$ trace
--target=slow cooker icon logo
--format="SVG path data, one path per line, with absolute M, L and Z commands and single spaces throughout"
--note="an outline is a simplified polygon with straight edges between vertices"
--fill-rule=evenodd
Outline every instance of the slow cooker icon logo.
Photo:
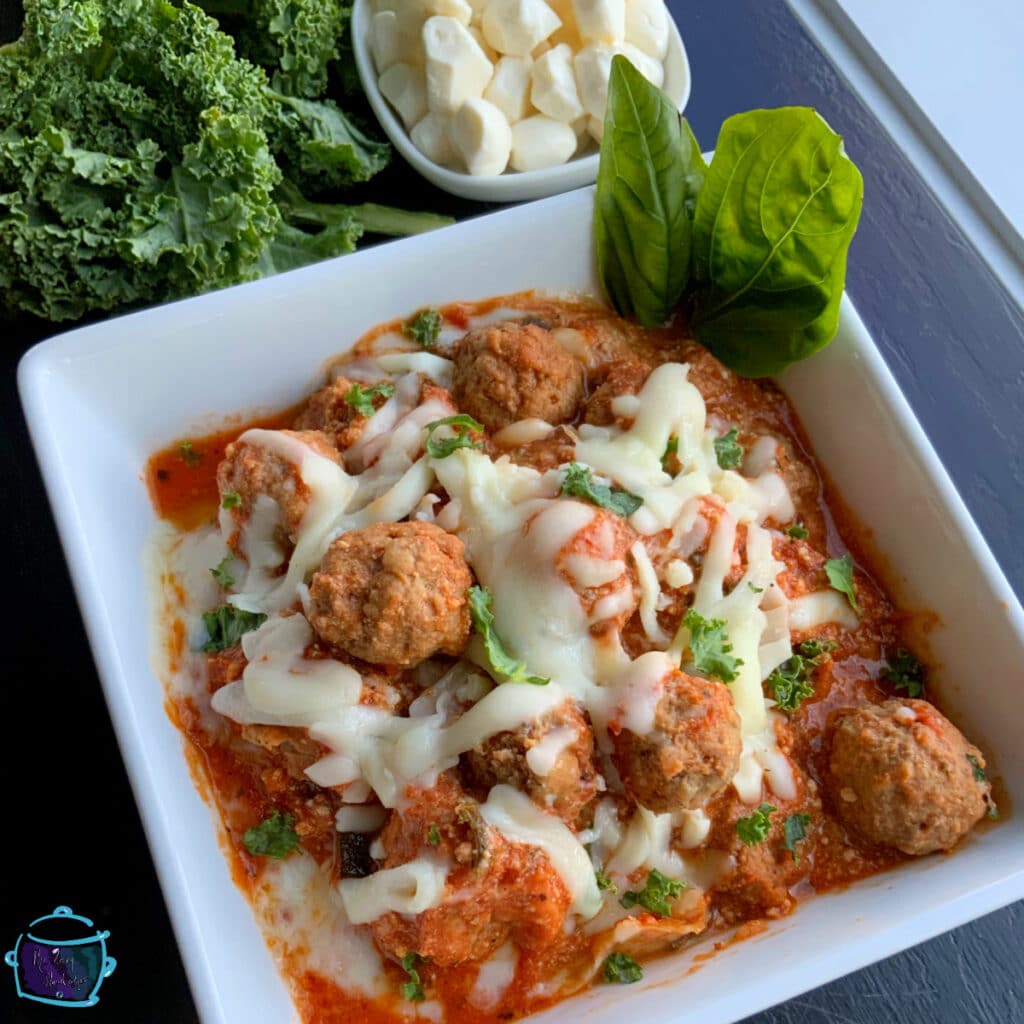
M 106 941 L 110 932 L 96 929 L 92 920 L 76 914 L 67 906 L 59 906 L 50 914 L 32 921 L 27 931 L 19 936 L 14 948 L 5 954 L 5 963 L 14 969 L 18 997 L 52 1005 L 81 1007 L 96 1005 L 102 981 L 114 972 L 118 962 L 106 952 Z

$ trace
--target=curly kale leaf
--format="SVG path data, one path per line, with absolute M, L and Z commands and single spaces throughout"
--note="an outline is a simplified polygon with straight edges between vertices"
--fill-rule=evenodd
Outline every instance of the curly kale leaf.
M 26 0 L 24 36 L 0 53 L 0 265 L 0 297 L 5 305 L 56 320 L 79 317 L 87 312 L 178 297 L 254 277 L 267 242 L 277 231 L 280 216 L 270 194 L 281 178 L 262 127 L 266 103 L 263 73 L 235 57 L 232 44 L 202 12 L 188 4 L 179 9 L 162 0 L 133 0 L 115 5 L 92 1 Z
M 224 27 L 235 34 L 240 55 L 266 69 L 271 78 L 274 89 L 290 96 L 313 98 L 321 96 L 327 89 L 330 64 L 338 60 L 340 42 L 351 12 L 351 0 L 199 0 L 199 4 L 205 11 L 223 21 Z
M 391 147 L 368 136 L 330 98 L 317 101 L 288 96 L 271 90 L 268 94 L 272 108 L 268 126 L 271 147 L 284 173 L 302 192 L 315 193 L 367 181 L 387 165 L 391 155 Z

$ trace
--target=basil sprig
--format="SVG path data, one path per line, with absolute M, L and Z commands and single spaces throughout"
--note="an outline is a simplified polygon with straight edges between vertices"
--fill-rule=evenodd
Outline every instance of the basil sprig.
M 685 120 L 681 121 L 669 101 L 620 54 L 613 59 L 595 205 L 595 234 L 602 287 L 616 311 L 649 327 L 665 323 L 682 303 L 688 307 L 694 336 L 740 376 L 769 376 L 825 347 L 836 334 L 849 246 L 857 227 L 863 199 L 863 177 L 843 149 L 842 140 L 812 108 L 793 107 L 752 111 L 731 117 L 723 123 L 710 166 L 706 166 Z

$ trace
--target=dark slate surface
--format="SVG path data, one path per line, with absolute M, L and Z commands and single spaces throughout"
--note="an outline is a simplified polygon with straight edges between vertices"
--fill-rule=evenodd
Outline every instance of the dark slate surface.
M 715 5 L 670 0 L 690 52 L 696 84 L 688 112 L 701 142 L 710 148 L 723 118 L 738 110 L 792 103 L 814 104 L 845 137 L 866 178 L 867 200 L 850 267 L 849 290 L 1018 594 L 1024 592 L 1024 556 L 1010 529 L 1024 494 L 1024 468 L 1020 440 L 1024 397 L 1024 319 L 894 146 L 779 0 L 720 0 Z M 53 329 L 24 320 L 0 324 L 0 492 L 8 498 L 1 557 L 18 599 L 6 610 L 5 633 L 36 659 L 7 673 L 8 700 L 25 695 L 45 717 L 48 699 L 56 709 L 40 729 L 15 734 L 8 766 L 6 846 L 14 861 L 3 888 L 0 943 L 6 951 L 29 921 L 67 903 L 110 930 L 109 951 L 120 963 L 88 1020 L 150 1024 L 186 1024 L 197 1019 L 104 704 L 18 405 L 14 372 L 21 351 Z M 933 1024 L 1024 1024 L 1024 904 L 1019 904 L 750 1019 L 746 1024 L 881 1024 L 895 1020 Z M 400 166 L 380 186 L 389 199 L 466 216 L 482 210 L 428 190 Z M 19 1023 L 66 1020 L 66 1012 L 16 1000 L 9 980 L 0 985 L 0 1018 Z M 0 40 L 16 36 L 19 13 L 14 0 L 0 0 Z

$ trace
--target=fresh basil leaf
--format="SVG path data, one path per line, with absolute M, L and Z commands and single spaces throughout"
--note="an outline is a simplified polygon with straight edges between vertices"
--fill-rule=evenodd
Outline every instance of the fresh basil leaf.
M 697 201 L 693 230 L 693 271 L 697 282 L 692 323 L 695 336 L 727 366 L 744 377 L 770 376 L 826 346 L 836 334 L 849 245 L 857 228 L 863 197 L 863 180 L 857 167 L 845 154 L 841 139 L 815 111 L 798 106 L 755 111 L 732 116 L 723 124 L 712 161 Z
M 767 803 L 763 803 L 750 816 L 739 818 L 734 825 L 738 836 L 743 843 L 748 846 L 756 845 L 764 841 L 767 837 L 771 828 L 770 815 L 776 811 L 776 807 Z
M 685 192 L 684 203 L 690 219 L 694 217 L 698 198 L 708 171 L 708 166 L 704 159 L 698 142 L 686 117 L 681 119 L 680 147 L 681 151 L 681 168 Z
M 494 616 L 491 609 L 492 595 L 488 588 L 473 585 L 467 594 L 471 616 L 475 628 L 482 638 L 489 662 L 494 672 L 508 682 L 515 683 L 528 683 L 534 685 L 547 685 L 551 679 L 528 674 L 525 663 L 513 658 L 506 650 L 494 627 Z
M 202 618 L 209 636 L 208 641 L 200 648 L 203 652 L 212 653 L 226 649 L 238 643 L 243 635 L 259 627 L 268 618 L 265 614 L 246 611 L 230 605 L 224 605 L 216 609 L 203 613 Z
M 610 510 L 623 517 L 627 517 L 637 511 L 643 503 L 642 498 L 619 487 L 595 483 L 592 479 L 592 472 L 590 468 L 574 462 L 568 466 L 562 485 L 561 494 L 586 500 L 598 507 Z
M 687 187 L 686 172 L 695 173 L 692 155 L 698 147 L 683 145 L 679 114 L 664 94 L 645 79 L 624 56 L 616 55 L 612 60 L 608 100 L 595 199 L 595 234 L 599 274 L 605 295 L 620 315 L 634 317 L 644 326 L 658 326 L 667 321 L 677 307 L 688 282 L 690 271 L 692 225 L 686 209 Z M 689 169 L 683 162 L 689 154 L 691 160 Z
M 642 967 L 632 958 L 625 953 L 613 952 L 606 959 L 603 965 L 602 974 L 604 980 L 611 983 L 630 984 L 641 980 L 643 976 Z
M 743 447 L 737 442 L 738 428 L 733 428 L 724 435 L 714 439 L 713 445 L 719 467 L 724 470 L 734 470 L 740 466 L 744 452 Z
M 471 433 L 483 433 L 484 426 L 467 414 L 457 414 L 427 424 L 425 428 L 428 432 L 425 446 L 427 453 L 430 457 L 439 459 L 448 457 L 455 451 L 462 448 L 480 449 L 482 442 L 470 436 Z M 434 430 L 445 426 L 453 428 L 455 432 L 454 437 L 434 439 Z
M 249 853 L 255 856 L 267 856 L 277 859 L 283 859 L 300 847 L 300 838 L 293 828 L 295 818 L 290 814 L 274 810 L 270 816 L 258 825 L 249 829 L 244 833 L 243 842 Z
M 853 563 L 852 556 L 848 553 L 841 558 L 833 558 L 826 561 L 824 568 L 827 577 L 832 588 L 845 595 L 852 609 L 860 616 L 861 610 L 856 597 L 853 575 Z
M 785 820 L 783 828 L 784 838 L 783 847 L 792 854 L 794 863 L 799 863 L 799 856 L 795 845 L 806 838 L 806 829 L 810 822 L 810 816 L 805 813 L 795 813 L 788 816 Z
M 691 608 L 682 622 L 690 632 L 689 645 L 693 661 L 698 671 L 727 683 L 734 681 L 743 662 L 731 654 L 733 647 L 726 632 L 726 623 L 722 620 L 705 618 Z

